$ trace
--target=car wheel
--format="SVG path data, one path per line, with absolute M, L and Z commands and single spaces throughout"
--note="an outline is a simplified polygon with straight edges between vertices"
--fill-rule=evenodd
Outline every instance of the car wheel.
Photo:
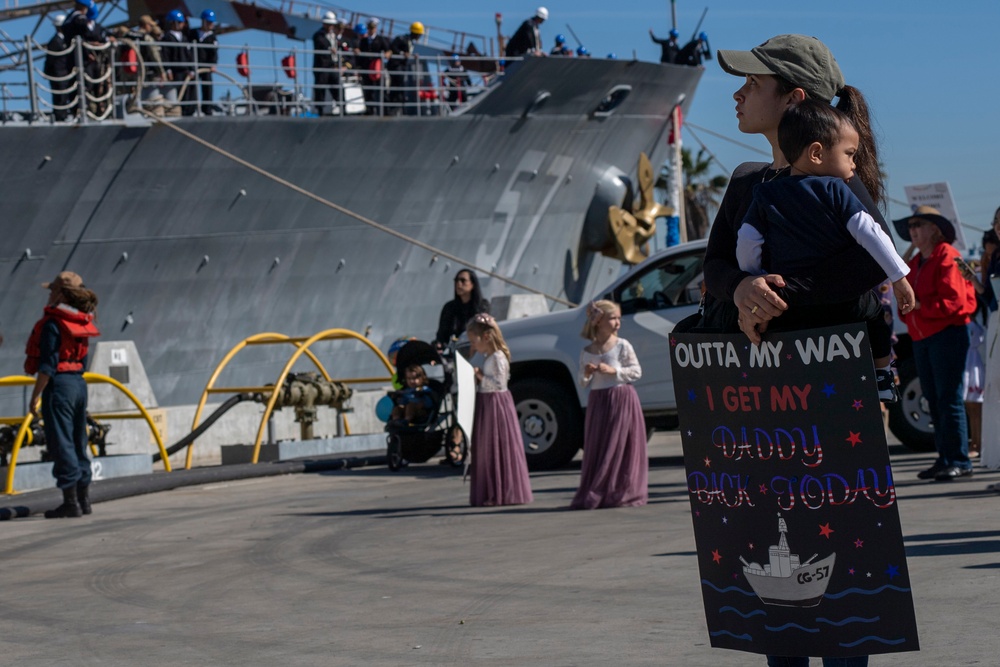
M 899 390 L 900 398 L 898 402 L 889 406 L 889 428 L 902 444 L 912 451 L 921 452 L 935 451 L 934 430 L 927 402 L 922 394 L 914 360 L 910 358 L 901 361 L 897 367 L 900 380 Z
M 568 390 L 557 382 L 535 378 L 527 378 L 512 382 L 510 387 L 524 444 L 528 467 L 532 470 L 548 470 L 569 464 L 582 444 L 582 416 L 580 408 L 575 404 L 576 394 L 572 389 Z

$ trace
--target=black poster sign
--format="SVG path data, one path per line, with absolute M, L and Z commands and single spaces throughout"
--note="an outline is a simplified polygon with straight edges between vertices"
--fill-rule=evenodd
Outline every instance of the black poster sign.
M 703 596 L 712 646 L 773 655 L 836 657 L 919 650 L 918 638 L 896 499 L 867 334 L 861 324 L 769 335 L 759 348 L 742 335 L 673 334 L 669 342 Z

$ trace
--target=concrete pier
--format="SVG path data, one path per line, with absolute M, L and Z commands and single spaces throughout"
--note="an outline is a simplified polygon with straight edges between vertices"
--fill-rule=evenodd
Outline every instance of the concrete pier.
M 710 648 L 705 626 L 678 436 L 662 433 L 651 443 L 650 505 L 640 508 L 572 512 L 566 510 L 579 478 L 579 467 L 531 475 L 536 501 L 528 507 L 469 508 L 467 487 L 457 470 L 431 462 L 393 473 L 381 467 L 207 484 L 98 504 L 91 517 L 64 520 L 20 519 L 0 524 L 6 565 L 0 610 L 4 663 L 24 667 L 59 665 L 293 665 L 297 666 L 500 665 L 647 665 L 689 667 L 764 666 L 762 656 Z M 985 487 L 1000 480 L 999 472 L 978 470 L 971 479 L 950 483 L 917 482 L 915 474 L 931 463 L 931 455 L 911 454 L 897 445 L 891 448 L 922 648 L 921 652 L 872 657 L 871 666 L 996 665 L 1000 646 L 995 620 L 1000 559 L 999 496 Z

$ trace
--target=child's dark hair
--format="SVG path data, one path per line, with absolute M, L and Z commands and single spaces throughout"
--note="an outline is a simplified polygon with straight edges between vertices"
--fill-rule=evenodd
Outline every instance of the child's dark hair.
M 806 99 L 800 103 L 787 109 L 780 120 L 777 133 L 779 146 L 786 160 L 791 164 L 798 160 L 811 143 L 817 142 L 828 149 L 837 143 L 845 126 L 852 126 L 852 122 L 844 113 L 825 103 L 810 99 Z
M 861 91 L 846 84 L 837 92 L 838 100 L 835 108 L 845 114 L 859 134 L 859 148 L 854 157 L 856 176 L 865 187 L 876 205 L 881 206 L 885 203 L 885 189 L 880 168 L 876 143 L 871 120 L 870 109 Z M 799 87 L 780 76 L 776 76 L 778 95 L 784 95 Z M 826 101 L 807 97 L 807 100 L 821 103 L 830 106 Z M 784 149 L 779 140 L 779 148 L 785 153 Z

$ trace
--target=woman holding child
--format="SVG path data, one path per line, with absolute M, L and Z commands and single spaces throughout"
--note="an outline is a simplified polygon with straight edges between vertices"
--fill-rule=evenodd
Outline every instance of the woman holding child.
M 761 333 L 771 324 L 776 325 L 785 311 L 801 306 L 857 300 L 886 279 L 886 274 L 871 254 L 860 242 L 851 245 L 835 256 L 827 256 L 806 266 L 795 277 L 773 274 L 755 275 L 741 269 L 737 257 L 737 234 L 752 203 L 754 186 L 790 176 L 790 163 L 779 146 L 778 128 L 785 111 L 809 98 L 829 105 L 834 98 L 840 98 L 836 107 L 844 112 L 858 135 L 857 151 L 852 155 L 857 169 L 847 186 L 883 231 L 888 230 L 876 204 L 883 201 L 884 190 L 879 174 L 877 154 L 868 111 L 861 92 L 846 86 L 843 75 L 830 50 L 818 39 L 801 35 L 780 35 L 748 51 L 718 51 L 718 61 L 725 71 L 746 79 L 734 95 L 740 132 L 763 135 L 772 146 L 772 163 L 746 163 L 735 169 L 710 234 L 705 263 L 706 300 L 700 328 L 715 331 L 742 331 L 755 342 L 759 342 Z M 768 667 L 805 667 L 809 662 L 807 657 L 768 656 Z M 868 656 L 823 659 L 824 667 L 866 667 Z

